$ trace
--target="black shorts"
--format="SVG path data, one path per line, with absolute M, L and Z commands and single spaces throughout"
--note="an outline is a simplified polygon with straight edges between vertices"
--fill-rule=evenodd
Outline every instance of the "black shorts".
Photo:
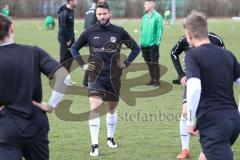
M 188 88 L 184 87 L 183 99 L 182 102 L 183 104 L 187 103 L 187 89 Z
M 154 46 L 146 47 L 141 47 L 142 55 L 145 61 L 146 62 L 150 63 L 154 63 L 158 64 L 159 62 L 159 56 L 160 58 L 159 50 L 159 46 L 155 45 Z
M 49 158 L 49 152 L 48 143 L 49 145 L 48 136 L 48 129 L 49 131 L 48 121 L 44 114 L 39 112 L 40 113 L 37 121 L 34 121 L 37 123 L 29 123 L 24 129 L 20 124 L 26 121 L 20 118 L 18 119 L 13 119 L 14 116 L 10 115 L 6 110 L 0 112 L 0 160 L 22 160 L 22 156 L 23 157 L 27 160 L 48 160 Z M 41 125 L 37 125 L 41 122 Z M 39 126 L 43 126 L 41 127 L 39 129 Z M 39 119 L 39 123 L 37 122 Z
M 199 126 L 200 136 L 200 141 L 203 151 L 203 152 L 208 160 L 233 160 L 233 155 L 231 147 L 237 139 L 239 135 L 240 131 L 240 118 L 236 119 L 225 118 L 221 119 L 220 118 L 214 121 L 210 121 L 204 122 L 204 127 Z
M 116 79 L 108 80 L 101 81 L 103 80 L 96 79 L 95 81 L 91 82 L 89 82 L 88 89 L 88 96 L 90 97 L 94 96 L 101 97 L 103 101 L 108 101 L 117 102 L 119 101 L 119 97 L 121 84 L 121 79 L 119 78 Z
M 74 39 L 72 39 L 72 42 L 68 47 L 67 42 L 67 41 L 62 38 L 59 37 L 58 39 L 60 46 L 60 62 L 68 71 L 69 72 L 70 72 L 71 66 L 74 58 L 73 57 L 71 53 L 69 48 L 73 45 L 74 41 Z

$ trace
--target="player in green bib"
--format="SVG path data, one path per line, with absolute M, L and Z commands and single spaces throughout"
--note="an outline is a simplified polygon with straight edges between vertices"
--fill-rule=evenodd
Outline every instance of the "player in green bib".
M 166 24 L 170 25 L 171 15 L 171 11 L 170 10 L 166 10 L 164 13 L 164 17 Z
M 45 19 L 45 26 L 46 30 L 53 30 L 55 27 L 55 21 L 53 17 L 51 16 L 47 16 Z
M 6 6 L 2 9 L 1 13 L 4 14 L 4 15 L 9 17 L 10 16 L 10 12 L 9 7 L 8 5 L 4 5 Z
M 163 22 L 162 17 L 155 9 L 155 0 L 145 0 L 145 2 L 144 6 L 146 14 L 143 16 L 141 24 L 141 29 L 140 46 L 141 44 L 142 55 L 148 67 L 150 75 L 150 79 L 149 83 L 146 84 L 148 85 L 152 85 L 155 87 L 159 87 L 160 85 L 160 72 L 159 59 L 160 57 L 159 48 L 163 33 Z

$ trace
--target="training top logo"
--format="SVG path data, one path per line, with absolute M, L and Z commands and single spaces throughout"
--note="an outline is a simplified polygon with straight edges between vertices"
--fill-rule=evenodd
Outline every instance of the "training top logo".
M 111 37 L 110 40 L 112 43 L 116 43 L 116 37 Z

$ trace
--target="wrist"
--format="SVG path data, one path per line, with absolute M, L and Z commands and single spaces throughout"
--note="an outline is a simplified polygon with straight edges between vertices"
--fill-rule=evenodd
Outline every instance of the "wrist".
M 55 111 L 56 105 L 55 107 L 50 105 L 49 103 L 48 105 L 48 109 L 49 107 L 48 112 L 51 113 L 54 109 Z
M 187 125 L 188 127 L 192 127 L 195 126 L 195 122 L 193 121 L 187 121 Z
M 184 74 L 183 72 L 180 76 L 179 74 L 179 78 L 180 80 L 187 75 L 185 73 Z

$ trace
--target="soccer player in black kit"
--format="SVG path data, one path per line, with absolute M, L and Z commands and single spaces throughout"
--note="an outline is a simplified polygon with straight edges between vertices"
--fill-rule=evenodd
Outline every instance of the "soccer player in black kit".
M 103 102 L 105 102 L 106 109 L 107 113 L 106 119 L 107 127 L 107 145 L 111 148 L 116 148 L 117 146 L 114 140 L 115 128 L 116 128 L 117 118 L 116 108 L 118 104 L 119 99 L 119 95 L 121 83 L 121 79 L 122 69 L 126 69 L 135 58 L 136 58 L 140 51 L 140 49 L 136 42 L 135 42 L 123 28 L 117 26 L 110 23 L 110 19 L 111 13 L 108 5 L 105 1 L 97 4 L 96 9 L 96 14 L 98 23 L 92 27 L 86 30 L 81 34 L 79 38 L 72 47 L 71 50 L 72 55 L 75 57 L 81 67 L 85 70 L 89 70 L 89 84 L 88 88 L 89 92 L 89 99 L 91 107 L 91 112 L 89 116 L 89 123 L 92 145 L 90 155 L 93 156 L 99 156 L 98 145 L 98 139 L 100 123 L 99 112 L 100 107 Z M 89 63 L 87 64 L 83 61 L 78 51 L 86 44 L 89 44 L 90 50 L 90 54 Z M 120 61 L 120 53 L 122 43 L 132 50 L 128 58 L 124 61 Z
M 184 23 L 184 28 L 186 31 L 187 42 L 194 48 L 186 52 L 185 63 L 186 63 L 187 85 L 187 92 L 188 112 L 187 116 L 188 120 L 188 133 L 191 135 L 195 135 L 200 134 L 200 143 L 202 148 L 202 152 L 199 159 L 202 160 L 234 160 L 231 147 L 238 138 L 240 131 L 240 115 L 238 111 L 238 107 L 235 101 L 233 90 L 233 82 L 240 84 L 240 65 L 234 55 L 229 51 L 223 49 L 211 43 L 208 37 L 208 23 L 202 12 L 192 11 L 191 13 L 186 19 Z
M 46 111 L 52 111 L 60 101 L 63 96 L 63 92 L 66 87 L 64 84 L 65 78 L 68 74 L 67 70 L 63 67 L 60 67 L 58 63 L 43 50 L 38 47 L 23 45 L 14 43 L 13 26 L 12 21 L 0 13 L 0 91 L 0 160 L 22 160 L 23 157 L 26 160 L 48 160 L 49 156 L 48 137 L 49 125 Z M 56 78 L 56 84 L 53 92 L 48 104 L 41 104 L 42 96 L 41 73 L 50 78 Z
M 178 75 L 180 81 L 182 86 L 184 87 L 184 92 L 183 99 L 182 112 L 180 120 L 180 134 L 181 138 L 182 150 L 177 156 L 177 159 L 185 159 L 189 157 L 190 155 L 189 144 L 190 136 L 187 132 L 187 118 L 186 120 L 187 110 L 186 91 L 186 83 L 187 79 L 186 78 L 186 74 L 180 62 L 179 56 L 184 52 L 185 53 L 191 49 L 192 47 L 188 44 L 186 36 L 184 36 L 180 38 L 178 42 L 173 48 L 171 51 L 171 58 Z M 216 45 L 224 49 L 225 47 L 223 40 L 217 35 L 213 33 L 210 32 L 208 35 L 209 39 L 211 43 Z
M 186 74 L 183 70 L 181 65 L 179 57 L 182 53 L 187 51 L 192 48 L 188 43 L 186 37 L 187 36 L 182 36 L 174 46 L 171 51 L 171 58 L 173 62 L 175 68 L 178 74 L 178 79 L 174 80 L 173 81 L 174 84 L 182 84 L 181 81 L 182 78 L 186 76 Z M 225 45 L 221 37 L 217 35 L 214 33 L 210 32 L 208 35 L 211 42 L 211 43 L 223 48 L 225 48 Z
M 58 20 L 59 26 L 58 39 L 60 46 L 60 63 L 69 71 L 69 75 L 65 83 L 70 86 L 75 85 L 76 83 L 72 81 L 70 75 L 70 71 L 73 59 L 71 53 L 70 54 L 70 49 L 72 45 L 75 41 L 74 24 L 74 10 L 76 7 L 78 3 L 78 0 L 66 0 L 67 2 L 67 4 L 66 4 L 61 7 L 60 8 L 58 12 Z

